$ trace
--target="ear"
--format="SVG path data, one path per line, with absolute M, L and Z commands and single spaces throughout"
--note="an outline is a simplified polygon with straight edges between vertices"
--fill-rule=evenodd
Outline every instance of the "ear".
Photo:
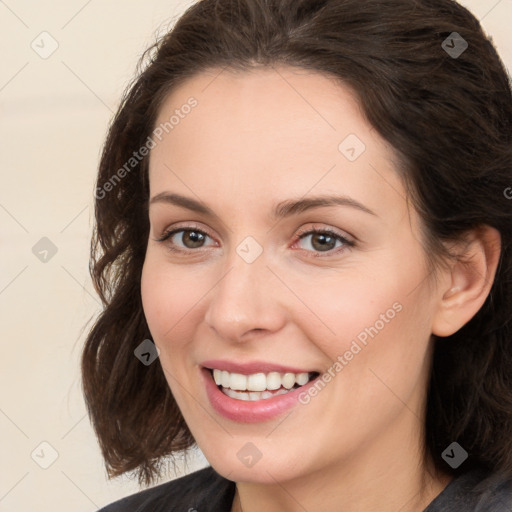
M 442 280 L 444 288 L 439 289 L 439 297 L 438 306 L 434 314 L 432 324 L 432 334 L 443 337 L 450 336 L 466 324 L 480 309 L 484 303 L 491 289 L 496 272 L 501 250 L 501 237 L 499 231 L 492 227 L 484 225 L 468 232 L 467 237 L 455 246 L 462 248 L 458 259 L 452 264 L 447 276 Z

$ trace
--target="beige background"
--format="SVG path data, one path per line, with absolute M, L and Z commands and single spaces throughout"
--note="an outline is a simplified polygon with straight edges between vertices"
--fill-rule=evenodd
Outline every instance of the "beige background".
M 80 0 L 39 2 L 24 0 L 0 1 L 0 35 L 2 62 L 0 70 L 0 139 L 2 146 L 0 202 L 0 284 L 1 367 L 0 378 L 0 512 L 54 511 L 92 512 L 104 505 L 138 490 L 136 482 L 125 477 L 108 482 L 82 398 L 78 362 L 88 322 L 100 309 L 88 275 L 89 240 L 92 226 L 94 180 L 101 147 L 109 121 L 144 49 L 193 2 L 173 0 L 125 1 Z M 472 10 L 496 44 L 508 69 L 512 71 L 512 0 L 467 0 L 460 2 Z M 39 260 L 31 250 L 45 236 L 57 247 L 55 255 L 48 254 L 46 263 Z M 179 475 L 206 464 L 199 452 L 187 467 L 181 465 Z M 31 47 L 32 43 L 41 54 L 58 44 L 56 51 L 45 60 Z

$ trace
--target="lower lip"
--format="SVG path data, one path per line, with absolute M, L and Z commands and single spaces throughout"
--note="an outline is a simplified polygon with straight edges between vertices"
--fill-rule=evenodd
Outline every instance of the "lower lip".
M 285 394 L 279 395 L 271 398 L 254 401 L 246 401 L 234 399 L 224 394 L 215 383 L 211 371 L 202 367 L 201 372 L 205 381 L 207 394 L 210 402 L 214 410 L 225 418 L 241 423 L 255 423 L 270 420 L 278 416 L 294 406 L 300 404 L 298 398 L 301 393 L 305 392 L 313 385 L 316 380 L 315 378 L 306 384 Z

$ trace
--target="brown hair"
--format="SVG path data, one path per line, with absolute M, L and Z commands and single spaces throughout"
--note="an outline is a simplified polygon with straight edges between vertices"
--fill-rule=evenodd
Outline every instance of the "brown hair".
M 460 238 L 468 230 L 485 224 L 495 227 L 501 233 L 502 249 L 496 277 L 487 300 L 478 313 L 458 332 L 440 341 L 433 334 L 434 352 L 426 415 L 426 453 L 431 454 L 437 467 L 450 472 L 440 453 L 455 440 L 470 454 L 461 470 L 477 464 L 512 474 L 512 252 L 512 193 L 512 95 L 509 77 L 496 51 L 471 12 L 451 0 L 202 0 L 191 6 L 169 32 L 143 54 L 137 78 L 130 85 L 113 120 L 102 153 L 96 187 L 95 228 L 91 245 L 90 272 L 104 308 L 88 335 L 82 355 L 83 390 L 88 411 L 104 457 L 109 478 L 136 469 L 140 483 L 150 484 L 159 474 L 165 456 L 191 446 L 194 442 L 167 384 L 160 364 L 143 365 L 134 355 L 135 348 L 151 335 L 142 310 L 140 282 L 149 230 L 148 209 L 148 157 L 139 160 L 119 179 L 119 171 L 151 134 L 162 102 L 173 88 L 199 72 L 215 68 L 246 70 L 280 63 L 334 76 L 356 93 L 368 122 L 393 146 L 399 158 L 397 170 L 423 223 L 424 246 L 432 271 L 449 256 L 441 242 Z M 455 31 L 469 44 L 463 54 L 453 56 L 443 42 Z

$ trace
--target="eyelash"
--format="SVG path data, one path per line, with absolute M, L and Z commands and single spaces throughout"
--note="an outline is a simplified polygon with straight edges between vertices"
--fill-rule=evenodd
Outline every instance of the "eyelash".
M 355 246 L 355 242 L 349 240 L 330 228 L 318 229 L 311 228 L 303 231 L 299 231 L 293 244 L 294 245 L 299 241 L 312 234 L 323 234 L 328 235 L 343 243 L 343 246 L 336 249 L 329 250 L 324 253 L 317 251 L 304 250 L 308 253 L 314 252 L 314 254 L 308 257 L 327 257 L 337 255 L 342 252 Z M 195 232 L 208 237 L 213 238 L 208 233 L 196 226 L 185 226 L 169 230 L 164 232 L 160 238 L 155 239 L 155 241 L 163 243 L 165 242 L 174 235 L 180 232 Z M 170 244 L 167 244 L 167 248 L 174 253 L 187 253 L 194 252 L 194 249 L 178 249 Z

